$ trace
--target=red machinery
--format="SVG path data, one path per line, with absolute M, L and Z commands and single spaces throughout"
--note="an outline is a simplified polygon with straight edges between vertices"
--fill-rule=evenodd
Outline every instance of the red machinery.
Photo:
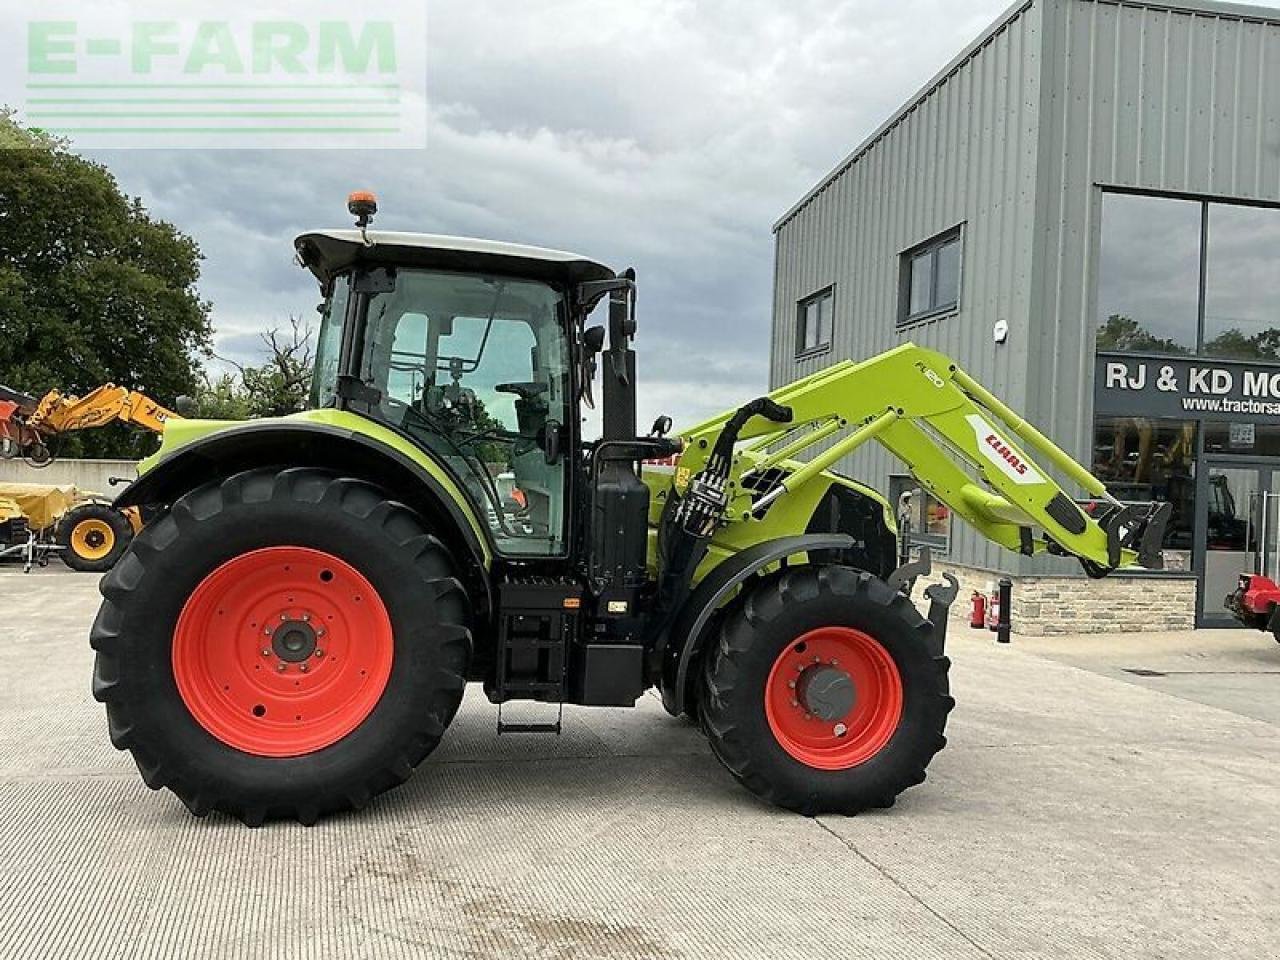
M 1242 574 L 1239 578 L 1237 589 L 1225 599 L 1225 606 L 1241 623 L 1259 630 L 1270 631 L 1280 641 L 1280 586 L 1268 577 L 1257 574 Z

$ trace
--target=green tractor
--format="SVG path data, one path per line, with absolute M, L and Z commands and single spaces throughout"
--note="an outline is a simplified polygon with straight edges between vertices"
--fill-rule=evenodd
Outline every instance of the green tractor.
M 927 617 L 909 597 L 928 560 L 901 565 L 892 509 L 878 493 L 827 469 L 872 438 L 902 457 L 925 488 L 993 540 L 1015 551 L 1076 556 L 1095 577 L 1129 565 L 1158 566 L 1167 506 L 1124 503 L 944 356 L 908 343 L 863 363 L 844 362 L 673 435 L 667 417 L 642 436 L 636 426 L 635 276 L 570 253 L 488 241 L 371 231 L 372 195 L 352 195 L 358 229 L 304 233 L 295 248 L 324 294 L 310 409 L 294 416 L 243 423 L 175 420 L 118 505 L 155 511 L 100 587 L 105 599 L 92 630 L 95 697 L 106 704 L 111 742 L 131 752 L 148 786 L 170 788 L 198 817 L 218 809 L 254 826 L 274 817 L 310 823 L 401 784 L 440 741 L 470 682 L 480 682 L 490 701 L 628 707 L 655 686 L 668 712 L 698 721 L 716 755 L 739 782 L 768 801 L 808 815 L 883 807 L 924 778 L 952 708 L 943 640 L 954 584 L 932 586 Z M 1023 449 L 1035 449 L 1096 500 L 1082 510 Z M 581 427 L 597 371 L 602 379 L 602 437 L 588 441 Z M 498 732 L 558 732 L 560 722 L 504 723 L 499 705 Z M 607 330 L 586 321 L 607 300 Z

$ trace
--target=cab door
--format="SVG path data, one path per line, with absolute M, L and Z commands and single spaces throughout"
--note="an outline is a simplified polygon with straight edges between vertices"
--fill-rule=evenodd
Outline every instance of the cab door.
M 405 268 L 397 273 L 394 290 L 372 296 L 368 307 L 362 379 L 381 396 L 374 414 L 427 449 L 456 476 L 488 524 L 492 542 L 500 554 L 516 557 L 564 556 L 567 551 L 569 458 L 574 404 L 564 294 L 545 283 Z

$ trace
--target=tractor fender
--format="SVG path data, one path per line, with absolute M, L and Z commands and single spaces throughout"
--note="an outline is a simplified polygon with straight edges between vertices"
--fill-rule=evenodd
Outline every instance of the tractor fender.
M 451 546 L 468 575 L 466 579 L 479 612 L 489 612 L 492 593 L 488 575 L 490 551 L 477 532 L 479 524 L 469 506 L 421 464 L 391 446 L 356 431 L 318 422 L 273 420 L 221 429 L 187 443 L 157 461 L 113 501 L 117 509 L 167 506 L 187 492 L 211 480 L 256 467 L 277 465 L 328 469 L 373 483 L 432 522 L 441 540 Z
M 704 577 L 682 605 L 673 622 L 663 655 L 660 689 L 664 708 L 675 717 L 686 711 L 690 687 L 694 679 L 690 674 L 707 640 L 707 627 L 713 616 L 737 587 L 768 566 L 800 553 L 814 551 L 847 550 L 854 546 L 854 538 L 845 534 L 826 533 L 797 535 L 766 541 L 747 548 L 727 558 Z

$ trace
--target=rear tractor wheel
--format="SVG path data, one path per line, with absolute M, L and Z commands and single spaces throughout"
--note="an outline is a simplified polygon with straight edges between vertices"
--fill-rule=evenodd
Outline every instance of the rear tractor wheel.
M 97 653 L 93 694 L 106 705 L 112 743 L 130 751 L 150 787 L 169 787 L 198 817 L 218 809 L 254 826 L 269 818 L 294 818 L 308 824 L 328 813 L 364 805 L 370 798 L 404 781 L 439 741 L 461 700 L 470 649 L 470 605 L 446 547 L 426 530 L 419 516 L 364 482 L 307 469 L 250 471 L 197 489 L 178 500 L 167 514 L 146 526 L 100 588 L 105 598 L 90 639 Z
M 58 522 L 56 536 L 64 563 L 73 570 L 85 572 L 104 572 L 112 568 L 124 553 L 134 536 L 133 526 L 126 515 L 105 503 L 90 502 L 78 505 L 66 512 Z
M 764 800 L 809 816 L 891 806 L 899 792 L 924 780 L 927 763 L 945 745 L 944 726 L 955 701 L 949 696 L 948 660 L 934 649 L 930 627 L 907 598 L 870 574 L 836 566 L 811 566 L 785 571 L 761 582 L 727 612 L 718 643 L 705 657 L 700 716 L 714 752 L 738 780 Z

